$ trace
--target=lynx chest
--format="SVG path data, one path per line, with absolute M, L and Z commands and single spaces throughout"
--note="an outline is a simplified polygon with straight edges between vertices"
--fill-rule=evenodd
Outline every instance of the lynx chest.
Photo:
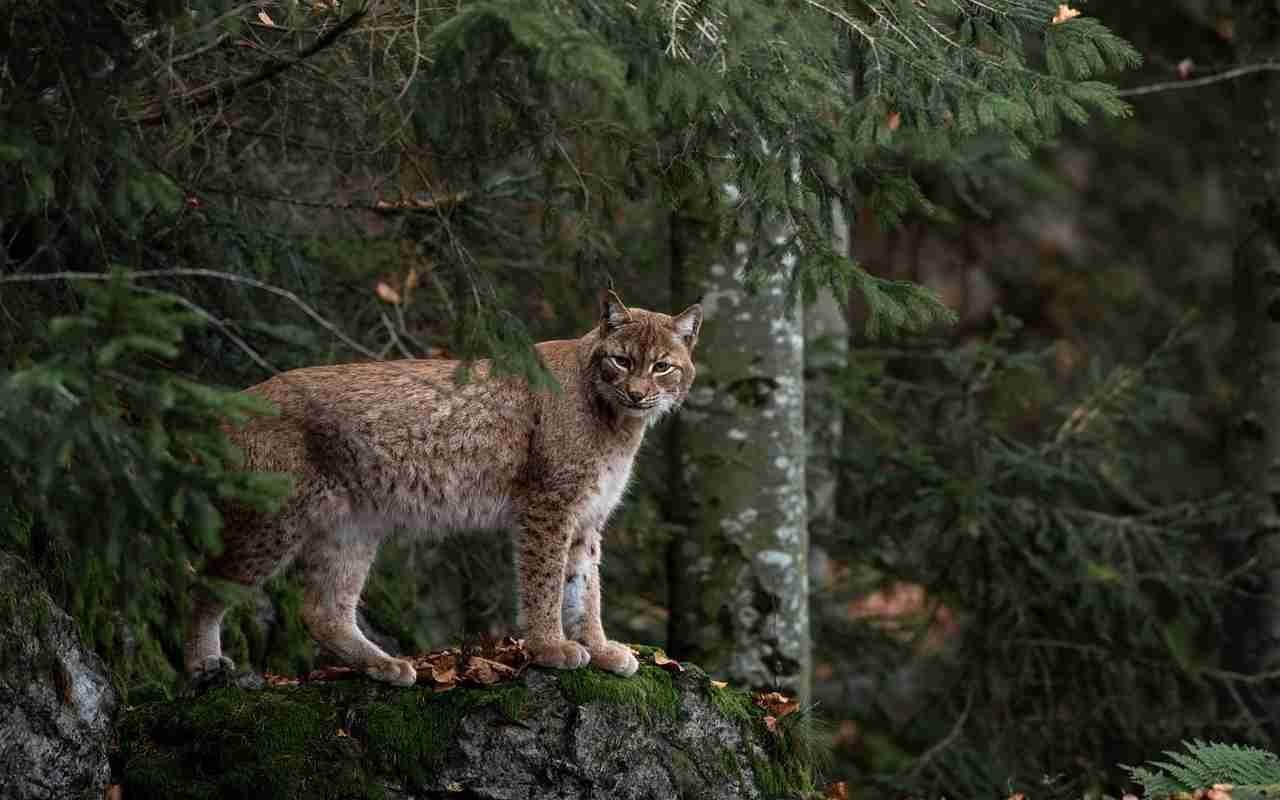
M 601 462 L 595 472 L 594 480 L 589 480 L 584 497 L 584 503 L 580 518 L 585 527 L 603 528 L 609 517 L 620 502 L 626 490 L 631 474 L 634 458 L 633 454 L 624 457 L 620 456 Z

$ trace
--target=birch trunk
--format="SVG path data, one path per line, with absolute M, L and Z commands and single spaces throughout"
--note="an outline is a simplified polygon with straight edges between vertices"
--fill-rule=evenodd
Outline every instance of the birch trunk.
M 719 252 L 706 217 L 690 216 L 687 209 L 673 219 L 671 234 L 676 296 L 681 303 L 701 296 L 705 317 L 696 355 L 698 374 L 693 392 L 676 423 L 675 479 L 682 485 L 680 501 L 687 533 L 673 544 L 669 559 L 671 594 L 670 650 L 739 685 L 781 690 L 808 700 L 810 675 L 805 468 L 803 311 L 798 305 L 789 316 L 783 286 L 774 281 L 752 296 L 742 280 L 748 249 L 746 242 L 734 242 L 731 255 Z

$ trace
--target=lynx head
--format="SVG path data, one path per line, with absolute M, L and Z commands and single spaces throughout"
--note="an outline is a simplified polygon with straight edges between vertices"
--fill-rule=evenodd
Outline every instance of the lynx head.
M 602 314 L 590 360 L 595 387 L 599 396 L 625 416 L 644 418 L 652 422 L 684 401 L 696 375 L 692 355 L 702 319 L 701 307 L 695 304 L 675 317 L 645 310 L 626 308 L 611 290 L 604 296 Z

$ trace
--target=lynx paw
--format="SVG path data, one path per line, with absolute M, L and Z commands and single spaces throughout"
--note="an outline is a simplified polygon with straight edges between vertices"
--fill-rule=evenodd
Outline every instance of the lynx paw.
M 207 656 L 188 666 L 188 673 L 192 683 L 207 683 L 222 674 L 234 674 L 236 669 L 234 662 L 225 656 Z
M 387 683 L 397 686 L 406 687 L 414 685 L 417 679 L 417 672 L 411 663 L 402 659 L 390 658 L 365 666 L 364 672 L 370 677 L 378 681 Z
M 592 657 L 587 648 L 577 642 L 565 640 L 550 640 L 540 642 L 532 641 L 526 642 L 526 648 L 535 664 L 560 669 L 573 669 L 584 666 L 590 662 Z
M 628 645 L 613 641 L 609 641 L 598 645 L 589 646 L 591 662 L 602 669 L 627 677 L 636 673 L 640 664 Z
M 264 684 L 262 676 L 252 670 L 237 672 L 234 662 L 223 656 L 208 656 L 188 667 L 188 688 L 195 693 L 201 693 L 210 689 L 232 686 L 247 689 L 260 689 Z

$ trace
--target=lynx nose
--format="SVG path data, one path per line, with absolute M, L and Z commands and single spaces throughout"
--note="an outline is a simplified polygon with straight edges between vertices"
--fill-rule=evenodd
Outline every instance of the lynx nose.
M 645 398 L 645 394 L 640 391 L 629 389 L 628 388 L 627 393 L 628 398 L 634 403 L 638 404 Z

